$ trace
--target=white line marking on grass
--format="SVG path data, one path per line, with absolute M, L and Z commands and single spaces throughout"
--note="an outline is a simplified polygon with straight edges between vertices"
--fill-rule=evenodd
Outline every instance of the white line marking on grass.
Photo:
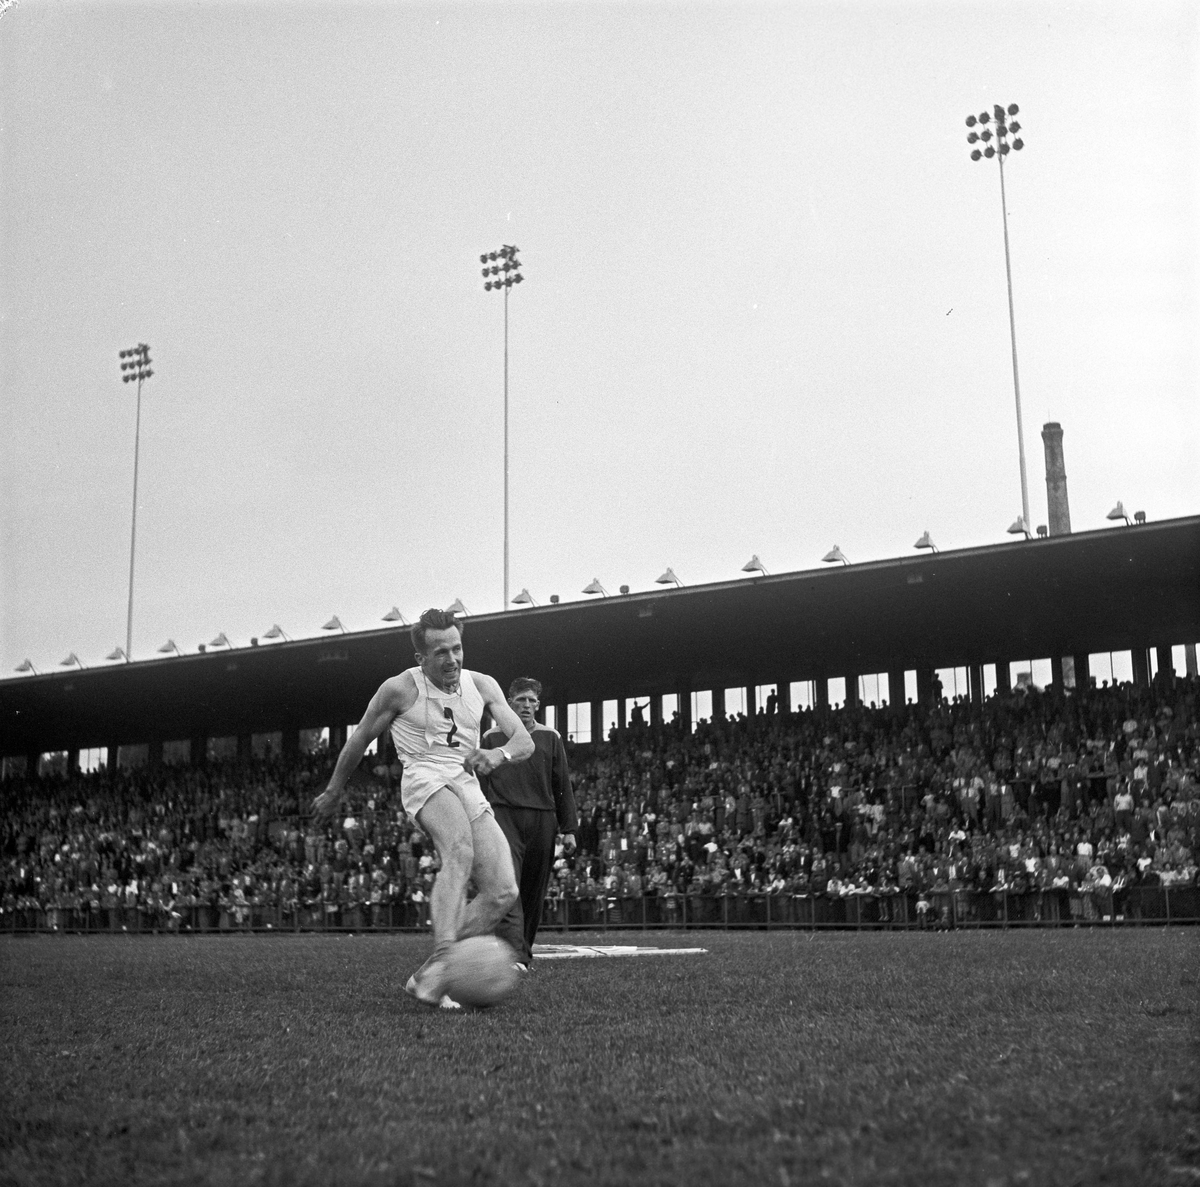
M 601 946 L 558 944 L 535 944 L 533 950 L 536 959 L 564 959 L 610 957 L 630 957 L 634 956 L 698 954 L 708 952 L 703 948 L 667 948 L 624 946 Z

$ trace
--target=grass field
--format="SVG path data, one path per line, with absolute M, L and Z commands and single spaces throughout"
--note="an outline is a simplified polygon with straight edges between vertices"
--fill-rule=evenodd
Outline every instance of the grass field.
M 512 1000 L 494 1011 L 460 1015 L 426 1010 L 405 998 L 400 987 L 429 944 L 414 936 L 50 937 L 0 939 L 1 1053 L 0 1182 L 7 1184 L 487 1184 L 977 1184 L 988 1187 L 1046 1184 L 1188 1184 L 1200 1182 L 1200 931 L 1193 929 L 977 934 L 651 934 L 623 942 L 709 948 L 707 955 L 540 962 Z

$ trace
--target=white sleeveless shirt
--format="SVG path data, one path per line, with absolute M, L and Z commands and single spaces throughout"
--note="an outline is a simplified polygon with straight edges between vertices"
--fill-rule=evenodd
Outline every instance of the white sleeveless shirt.
M 484 702 L 471 672 L 461 668 L 458 692 L 446 693 L 429 681 L 420 667 L 409 669 L 418 690 L 416 701 L 407 711 L 392 720 L 391 734 L 396 751 L 407 768 L 410 764 L 435 765 L 461 777 L 464 773 L 462 765 L 464 757 L 479 746 L 481 723 L 484 711 Z

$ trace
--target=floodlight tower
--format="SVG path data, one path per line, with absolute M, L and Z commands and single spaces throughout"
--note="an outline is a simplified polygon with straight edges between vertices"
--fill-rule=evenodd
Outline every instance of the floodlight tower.
M 512 245 L 503 245 L 499 250 L 481 254 L 482 274 L 485 279 L 484 291 L 503 291 L 504 299 L 504 509 L 503 607 L 506 611 L 509 607 L 509 411 L 508 388 L 508 303 L 509 293 L 513 285 L 522 283 L 523 278 L 519 270 L 521 265 L 517 255 L 519 248 Z
M 138 472 L 140 445 L 140 411 L 142 382 L 152 376 L 148 345 L 141 343 L 135 347 L 120 351 L 122 378 L 125 383 L 137 381 L 137 406 L 135 436 L 135 456 L 128 607 L 126 645 L 124 651 L 125 662 L 131 662 L 131 651 L 137 506 Z
M 1016 342 L 1010 254 L 1004 179 L 1004 159 L 1011 150 L 1020 151 L 1024 146 L 1023 140 L 1017 136 L 1021 128 L 1020 124 L 1008 118 L 1018 115 L 1019 107 L 1014 103 L 1005 108 L 997 103 L 990 112 L 984 111 L 977 116 L 973 114 L 966 117 L 966 124 L 970 130 L 967 137 L 968 143 L 984 147 L 974 147 L 971 153 L 971 160 L 996 157 L 999 165 L 1011 347 L 1018 437 L 1022 506 L 1022 515 L 1025 525 L 1031 523 L 1028 495 Z M 1010 132 L 1014 138 L 1009 140 Z

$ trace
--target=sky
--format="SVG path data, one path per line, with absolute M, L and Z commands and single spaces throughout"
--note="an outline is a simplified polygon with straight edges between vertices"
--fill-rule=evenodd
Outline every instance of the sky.
M 510 593 L 579 601 L 588 582 L 645 591 L 669 565 L 685 585 L 736 579 L 753 553 L 771 573 L 813 569 L 835 543 L 853 563 L 906 555 L 925 530 L 943 551 L 1000 543 L 1022 508 L 998 162 L 969 160 L 966 115 L 1017 102 L 1024 146 L 1005 166 L 1017 348 L 1032 524 L 1047 522 L 1041 424 L 1061 422 L 1073 529 L 1100 530 L 1116 500 L 1154 520 L 1200 513 L 1200 9 L 1193 3 L 275 3 L 0 3 L 0 679 L 26 661 L 51 672 L 72 652 L 89 668 L 126 642 L 137 396 L 120 378 L 118 350 L 147 342 L 155 374 L 142 386 L 132 659 L 150 660 L 170 638 L 186 653 L 224 633 L 238 647 L 278 623 L 290 637 L 315 637 L 335 614 L 350 632 L 377 628 L 394 605 L 409 619 L 459 598 L 473 615 L 504 607 L 504 296 L 483 290 L 479 253 L 517 244 L 525 281 L 508 298 Z

